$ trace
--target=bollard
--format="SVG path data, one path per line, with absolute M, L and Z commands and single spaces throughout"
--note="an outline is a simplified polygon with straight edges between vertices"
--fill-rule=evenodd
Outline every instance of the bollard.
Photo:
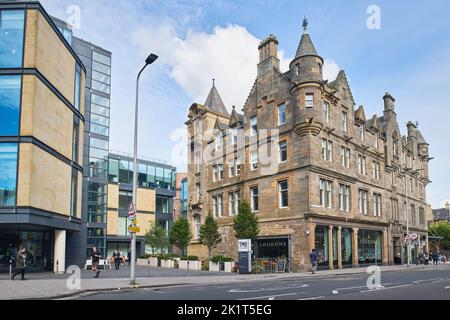
M 9 273 L 11 279 L 12 276 L 12 259 L 10 259 L 9 264 Z
M 58 274 L 59 272 L 59 261 L 57 258 L 56 265 L 56 272 L 54 273 Z

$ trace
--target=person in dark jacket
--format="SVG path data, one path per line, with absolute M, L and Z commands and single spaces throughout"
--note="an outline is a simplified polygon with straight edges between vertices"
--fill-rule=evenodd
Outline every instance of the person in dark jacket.
M 98 278 L 100 273 L 100 272 L 98 269 L 99 261 L 101 257 L 101 256 L 98 250 L 97 249 L 95 245 L 92 249 L 91 257 L 92 259 L 92 271 L 95 272 L 96 272 L 96 274 L 94 278 Z
M 121 259 L 121 255 L 120 251 L 116 249 L 113 254 L 115 265 L 116 270 L 119 270 L 120 269 Z
M 15 276 L 19 274 L 21 274 L 21 280 L 25 280 L 25 275 L 27 264 L 27 257 L 25 248 L 21 248 L 19 251 L 19 252 L 16 259 L 16 270 L 14 274 L 12 275 L 11 280 L 14 280 Z
M 131 263 L 131 250 L 129 250 L 127 256 L 128 260 L 128 264 L 130 267 Z
M 316 270 L 317 272 L 318 262 L 318 256 L 314 249 L 312 249 L 312 251 L 309 255 L 312 268 L 312 273 L 315 274 Z

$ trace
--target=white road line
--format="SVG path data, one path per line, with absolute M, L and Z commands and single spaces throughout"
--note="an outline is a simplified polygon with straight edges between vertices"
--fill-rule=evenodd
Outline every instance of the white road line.
M 254 297 L 248 298 L 236 299 L 239 300 L 257 300 L 267 298 L 269 299 L 277 297 L 288 296 L 302 294 L 306 293 L 304 292 L 300 292 L 302 293 L 291 293 L 275 295 L 270 295 L 266 296 Z
M 450 289 L 450 286 L 448 286 L 444 288 L 445 290 Z
M 384 291 L 386 290 L 399 288 L 412 286 L 412 284 L 407 284 L 405 285 L 394 286 L 392 287 L 387 287 L 379 289 L 368 290 L 360 291 L 360 293 L 371 292 L 375 292 Z
M 300 300 L 313 300 L 322 299 L 326 297 L 324 296 L 319 296 L 317 297 L 313 297 L 309 298 L 297 299 Z
M 350 290 L 354 289 L 367 288 L 367 285 L 363 286 L 358 286 L 352 287 L 340 288 L 334 289 L 337 291 Z M 400 284 L 400 282 L 395 282 L 397 283 L 389 283 L 383 284 L 384 286 L 389 285 Z
M 287 286 L 283 287 L 271 288 L 249 289 L 246 289 L 248 290 L 238 288 L 236 289 L 228 290 L 228 292 L 233 293 L 253 293 L 267 291 L 278 291 L 290 289 L 299 289 L 308 287 L 307 283 L 302 285 Z

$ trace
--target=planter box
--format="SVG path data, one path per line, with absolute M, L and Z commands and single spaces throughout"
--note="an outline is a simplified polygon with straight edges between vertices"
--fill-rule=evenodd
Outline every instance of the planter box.
M 137 259 L 136 265 L 141 266 L 147 266 L 148 264 L 148 260 L 146 259 Z
M 174 260 L 161 260 L 161 267 L 164 268 L 174 268 Z
M 158 258 L 156 257 L 150 257 L 148 260 L 151 267 L 158 267 Z
M 187 270 L 187 269 L 191 270 L 200 271 L 201 269 L 201 261 L 189 261 L 189 267 L 188 265 L 188 261 L 186 260 L 180 260 L 179 263 L 179 269 L 183 269 Z
M 222 271 L 223 272 L 232 272 L 235 262 L 223 262 L 223 268 L 221 271 L 221 267 L 219 263 L 216 263 L 209 261 L 209 271 L 218 272 Z

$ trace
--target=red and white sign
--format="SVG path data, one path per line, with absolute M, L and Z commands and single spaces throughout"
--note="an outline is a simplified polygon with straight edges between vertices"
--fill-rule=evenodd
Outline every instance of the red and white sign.
M 133 204 L 131 204 L 129 209 L 128 216 L 130 218 L 134 218 L 136 215 L 136 211 Z

